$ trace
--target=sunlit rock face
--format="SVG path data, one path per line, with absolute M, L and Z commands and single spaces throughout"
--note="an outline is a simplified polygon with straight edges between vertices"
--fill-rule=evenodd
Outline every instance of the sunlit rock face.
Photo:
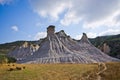
M 16 58 L 18 63 L 40 63 L 44 64 L 49 63 L 90 63 L 105 62 L 118 61 L 120 60 L 111 57 L 105 54 L 91 44 L 87 37 L 87 36 L 84 32 L 80 41 L 78 42 L 75 40 L 74 40 L 63 31 L 65 30 L 58 31 L 60 32 L 55 33 L 55 26 L 51 25 L 47 27 L 47 37 L 42 40 L 40 44 L 33 47 L 34 46 L 29 45 L 26 43 L 22 45 L 22 48 L 17 48 L 8 55 L 15 57 Z

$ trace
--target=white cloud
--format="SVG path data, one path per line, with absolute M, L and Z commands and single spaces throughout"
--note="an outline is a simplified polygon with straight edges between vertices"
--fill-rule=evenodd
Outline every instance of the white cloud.
M 120 30 L 118 29 L 109 29 L 107 30 L 102 32 L 97 35 L 101 36 L 108 35 L 113 35 L 120 34 Z
M 41 38 L 45 38 L 47 35 L 47 33 L 45 32 L 39 32 L 35 35 L 34 40 L 39 40 Z
M 16 26 L 12 26 L 11 29 L 15 31 L 18 31 L 18 27 Z
M 90 32 L 88 33 L 87 34 L 88 38 L 94 38 L 98 35 L 95 33 Z
M 120 34 L 120 30 L 118 29 L 109 29 L 100 33 L 87 32 L 86 34 L 88 37 L 89 38 L 94 38 L 98 36 L 100 36 L 113 35 Z M 75 39 L 80 40 L 82 36 L 82 34 L 78 35 L 77 36 L 76 34 Z
M 71 23 L 78 24 L 81 19 L 80 17 L 76 16 L 74 12 L 69 12 L 66 14 L 65 15 L 64 19 L 61 20 L 60 23 L 65 26 L 69 26 Z
M 113 19 L 117 16 L 116 15 L 120 14 L 120 0 L 113 0 L 115 1 L 111 0 L 75 0 L 72 5 L 74 6 L 70 9 L 69 13 L 73 12 L 77 14 L 75 14 L 73 15 L 77 17 L 75 19 L 73 16 L 73 19 L 78 21 L 78 22 L 82 21 L 85 28 L 94 28 L 99 27 L 104 25 L 107 26 L 116 26 L 116 22 L 117 24 L 116 20 Z M 64 17 L 63 21 L 64 21 L 68 18 L 66 17 Z M 75 23 L 74 22 L 73 20 L 73 22 L 69 22 L 69 21 L 68 19 L 69 24 Z M 63 25 L 67 23 L 63 22 L 65 23 Z M 78 19 L 79 18 L 81 19 Z
M 59 15 L 63 12 L 64 12 L 64 10 L 68 8 L 69 6 L 70 8 L 70 5 L 69 0 L 68 1 L 66 0 L 60 0 L 62 1 L 56 0 L 50 0 L 52 1 L 46 0 L 30 0 L 30 2 L 35 12 L 37 12 L 40 16 L 45 17 L 49 17 L 54 20 L 58 20 L 59 19 Z
M 119 20 L 120 12 L 120 11 L 118 11 L 114 12 L 111 16 L 106 17 L 108 18 L 104 18 L 101 20 L 97 21 L 97 20 L 89 23 L 87 22 L 82 26 L 85 28 L 94 28 L 103 26 L 112 27 L 116 27 L 120 26 Z
M 4 5 L 5 4 L 9 4 L 14 0 L 0 0 L 0 4 Z
M 74 38 L 77 40 L 80 40 L 82 36 L 82 34 L 78 35 L 77 34 Z
M 65 26 L 68 26 L 72 24 L 77 24 L 81 22 L 83 23 L 83 27 L 86 28 L 94 28 L 102 26 L 109 26 L 111 27 L 116 26 L 120 26 L 120 23 L 118 22 L 119 18 L 117 18 L 120 14 L 120 0 L 30 0 L 31 3 L 35 12 L 36 12 L 41 16 L 45 17 L 46 18 L 51 18 L 55 20 L 56 22 L 56 20 L 60 21 L 61 24 Z M 60 19 L 61 13 L 63 17 L 61 17 Z
M 97 37 L 97 33 L 88 32 L 87 34 L 86 32 L 87 37 L 89 38 L 93 38 Z M 80 40 L 82 36 L 82 34 L 78 35 L 76 35 L 75 39 Z

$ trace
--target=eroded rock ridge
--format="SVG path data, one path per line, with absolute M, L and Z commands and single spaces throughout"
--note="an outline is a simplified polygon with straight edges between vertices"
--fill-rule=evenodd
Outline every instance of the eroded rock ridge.
M 80 41 L 79 42 L 73 39 L 69 36 L 62 30 L 56 33 L 55 32 L 55 26 L 53 25 L 49 25 L 47 29 L 47 37 L 42 40 L 39 44 L 34 44 L 36 45 L 29 44 L 26 42 L 21 46 L 16 48 L 15 50 L 9 53 L 9 56 L 16 58 L 18 63 L 44 63 L 42 64 L 49 63 L 91 63 L 104 62 L 119 61 L 118 59 L 114 58 L 113 58 L 102 52 L 99 49 L 92 45 L 88 39 L 86 34 L 84 32 Z

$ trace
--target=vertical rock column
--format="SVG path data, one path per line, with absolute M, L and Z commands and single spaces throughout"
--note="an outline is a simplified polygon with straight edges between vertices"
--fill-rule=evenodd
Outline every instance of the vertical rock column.
M 53 35 L 55 32 L 55 26 L 54 25 L 50 25 L 49 27 L 48 25 L 47 32 L 47 37 Z
M 83 35 L 80 41 L 82 43 L 86 43 L 91 44 L 89 41 L 87 36 L 86 33 L 83 33 Z

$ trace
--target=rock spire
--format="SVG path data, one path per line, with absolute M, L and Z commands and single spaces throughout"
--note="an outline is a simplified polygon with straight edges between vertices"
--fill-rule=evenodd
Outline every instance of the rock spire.
M 48 36 L 54 34 L 55 32 L 55 26 L 53 25 L 51 25 L 47 27 L 47 34 Z

